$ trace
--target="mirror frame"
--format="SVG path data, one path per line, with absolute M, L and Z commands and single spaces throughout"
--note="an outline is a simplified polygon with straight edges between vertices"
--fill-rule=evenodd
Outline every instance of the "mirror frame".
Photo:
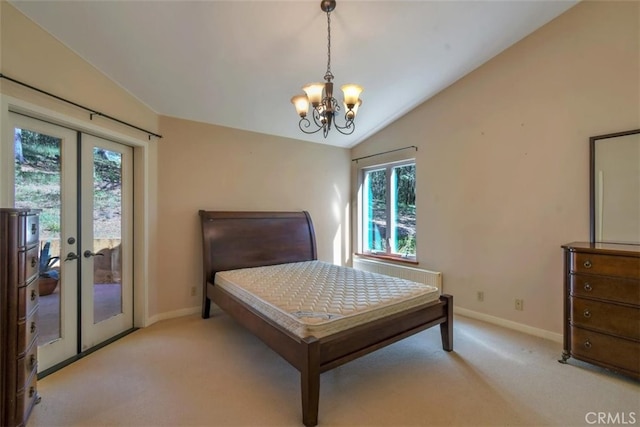
M 589 185 L 590 189 L 590 243 L 600 243 L 596 241 L 596 220 L 595 216 L 596 212 L 595 201 L 595 164 L 596 158 L 595 154 L 596 142 L 613 138 L 636 134 L 640 134 L 640 129 L 635 129 L 631 130 L 595 136 L 589 138 L 590 150 L 590 181 Z M 636 242 L 632 244 L 640 244 L 640 242 Z

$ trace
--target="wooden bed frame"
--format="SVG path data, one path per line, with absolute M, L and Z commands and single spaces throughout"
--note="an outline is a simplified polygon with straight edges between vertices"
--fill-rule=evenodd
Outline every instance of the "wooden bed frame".
M 303 423 L 308 427 L 317 425 L 318 418 L 320 374 L 433 326 L 440 325 L 443 350 L 449 351 L 453 350 L 453 301 L 451 295 L 442 295 L 439 302 L 417 307 L 340 332 L 318 339 L 312 336 L 301 339 L 280 326 L 270 319 L 218 287 L 214 286 L 214 276 L 218 271 L 304 261 L 317 259 L 315 235 L 311 218 L 307 212 L 225 212 L 200 210 L 203 237 L 203 260 L 204 280 L 202 318 L 209 318 L 212 301 L 263 341 L 292 365 L 301 372 L 301 388 Z

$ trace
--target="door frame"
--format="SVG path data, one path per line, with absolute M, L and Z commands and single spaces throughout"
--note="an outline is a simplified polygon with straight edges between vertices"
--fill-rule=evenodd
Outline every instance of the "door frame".
M 149 292 L 150 272 L 149 263 L 151 247 L 149 243 L 151 223 L 150 194 L 155 191 L 155 182 L 150 178 L 157 171 L 151 157 L 157 152 L 155 145 L 146 140 L 123 134 L 101 126 L 48 109 L 17 98 L 0 93 L 0 183 L 0 206 L 13 206 L 14 175 L 13 166 L 14 159 L 13 130 L 8 124 L 10 111 L 107 139 L 133 147 L 134 178 L 133 223 L 133 253 L 134 259 L 133 272 L 134 290 L 133 301 L 134 317 L 133 321 L 134 327 L 145 327 L 152 323 L 149 314 Z

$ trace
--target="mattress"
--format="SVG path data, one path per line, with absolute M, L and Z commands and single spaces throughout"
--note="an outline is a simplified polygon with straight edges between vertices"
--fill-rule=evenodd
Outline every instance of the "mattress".
M 320 338 L 390 315 L 415 307 L 439 301 L 440 292 L 437 287 L 408 280 L 331 264 L 320 261 L 300 262 L 217 272 L 214 279 L 215 284 L 300 338 L 312 336 Z

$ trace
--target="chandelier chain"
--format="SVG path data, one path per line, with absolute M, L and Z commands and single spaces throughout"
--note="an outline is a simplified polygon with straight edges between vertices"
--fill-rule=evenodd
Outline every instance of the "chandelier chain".
M 327 69 L 326 73 L 324 77 L 326 81 L 331 81 L 334 77 L 331 71 L 331 31 L 330 27 L 331 21 L 330 17 L 330 13 L 328 10 L 327 15 Z

